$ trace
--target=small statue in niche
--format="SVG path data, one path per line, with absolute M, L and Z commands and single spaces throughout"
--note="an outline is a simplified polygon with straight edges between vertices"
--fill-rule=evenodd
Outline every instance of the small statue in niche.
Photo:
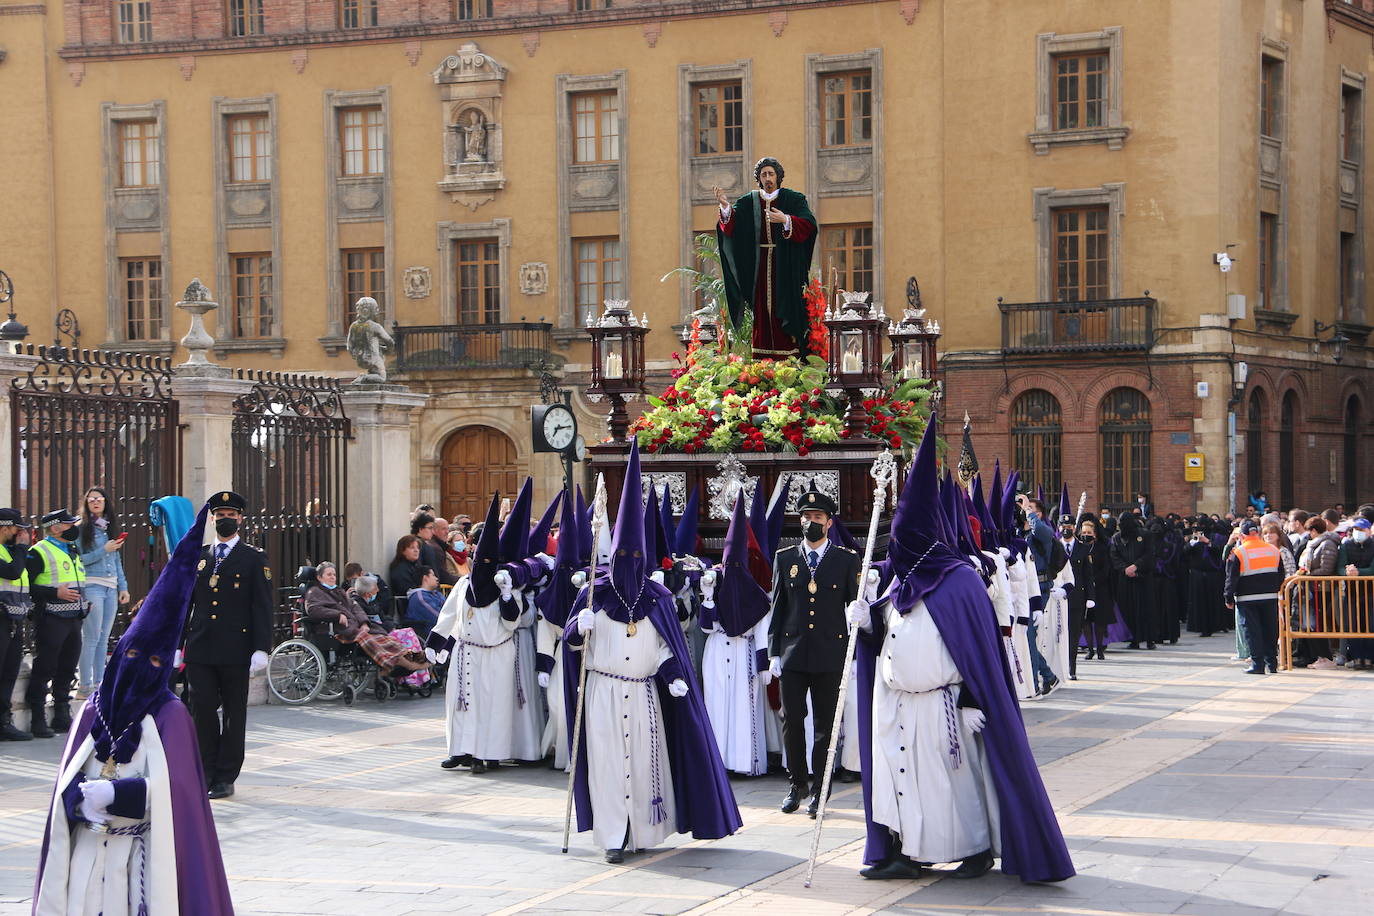
M 378 321 L 380 310 L 377 301 L 370 297 L 361 297 L 355 305 L 356 318 L 349 327 L 347 338 L 347 350 L 363 372 L 353 383 L 385 383 L 387 369 L 382 355 L 393 343 L 392 337 Z
M 481 112 L 476 109 L 469 109 L 465 114 L 465 122 L 463 126 L 464 138 L 464 162 L 486 162 L 487 134 L 485 120 Z

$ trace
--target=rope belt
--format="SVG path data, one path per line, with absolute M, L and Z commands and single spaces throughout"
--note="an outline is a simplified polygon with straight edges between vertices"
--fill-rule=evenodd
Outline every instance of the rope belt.
M 126 836 L 132 838 L 139 861 L 139 905 L 136 912 L 137 916 L 148 916 L 146 883 L 147 843 L 146 836 L 151 826 L 149 820 L 117 827 L 89 822 L 82 824 L 90 831 L 108 836 Z
M 459 665 L 457 689 L 458 693 L 458 705 L 459 709 L 466 712 L 469 708 L 469 702 L 466 672 L 466 656 Z M 494 649 L 511 642 L 515 635 L 513 630 L 504 640 L 495 644 L 484 644 L 459 637 L 456 641 L 458 650 L 462 652 L 465 648 Z M 524 704 L 523 693 L 520 683 L 519 674 L 519 647 L 517 642 L 514 670 L 514 674 L 517 694 L 522 708 Z
M 650 751 L 650 768 L 653 797 L 651 803 L 651 823 L 658 825 L 668 818 L 662 795 L 661 760 L 659 755 L 658 720 L 655 701 L 654 675 L 641 678 L 626 676 L 588 667 L 587 672 L 627 683 L 639 683 L 645 686 L 647 703 L 649 711 Z
M 962 761 L 961 750 L 954 692 L 949 684 L 940 688 L 943 695 L 948 741 L 948 752 L 951 759 L 951 768 L 957 770 L 961 765 Z

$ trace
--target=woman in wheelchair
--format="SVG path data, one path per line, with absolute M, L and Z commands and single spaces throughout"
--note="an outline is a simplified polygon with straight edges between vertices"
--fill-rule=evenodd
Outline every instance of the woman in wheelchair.
M 305 613 L 308 619 L 335 624 L 334 636 L 340 643 L 356 643 L 386 674 L 398 668 L 408 671 L 418 671 L 428 669 L 430 665 L 422 651 L 409 649 L 385 631 L 384 627 L 369 620 L 364 610 L 337 585 L 338 570 L 332 562 L 324 562 L 314 569 L 313 582 L 304 593 Z M 308 580 L 312 577 L 307 573 L 304 578 Z

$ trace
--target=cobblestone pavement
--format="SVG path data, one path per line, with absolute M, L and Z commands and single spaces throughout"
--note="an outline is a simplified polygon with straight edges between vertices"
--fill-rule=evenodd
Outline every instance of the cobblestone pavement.
M 1148 652 L 1113 651 L 1105 662 L 1083 662 L 1078 682 L 1025 709 L 1033 745 L 1080 875 L 1057 886 L 1027 886 L 994 872 L 972 883 L 931 875 L 918 882 L 867 882 L 858 877 L 862 829 L 857 786 L 837 785 L 813 889 L 801 886 L 813 822 L 775 809 L 786 787 L 777 776 L 734 781 L 746 826 L 734 837 L 711 843 L 678 836 L 673 844 L 609 867 L 584 838 L 574 836 L 570 855 L 560 855 L 565 781 L 546 767 L 506 767 L 480 775 L 438 769 L 444 753 L 441 698 L 250 709 L 249 756 L 234 799 L 213 804 L 235 903 L 243 914 L 363 914 L 720 913 L 764 911 L 794 916 L 887 912 L 915 916 L 1006 914 L 1253 916 L 1278 912 L 1319 916 L 1374 913 L 1374 675 L 1336 670 L 1249 678 L 1230 658 L 1231 640 L 1220 636 Z M 60 741 L 0 744 L 0 913 L 27 913 L 41 829 Z

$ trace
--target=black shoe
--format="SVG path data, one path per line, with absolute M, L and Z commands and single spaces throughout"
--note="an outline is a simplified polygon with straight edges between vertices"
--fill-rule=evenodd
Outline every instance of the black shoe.
M 49 727 L 47 722 L 44 707 L 31 707 L 31 733 L 34 738 L 51 738 L 55 737 L 54 731 Z
M 1097 651 L 1096 658 L 1100 660 L 1105 660 L 1105 649 L 1098 649 Z
M 983 852 L 966 858 L 953 873 L 953 877 L 963 879 L 970 879 L 979 877 L 991 870 L 994 864 L 994 857 L 989 849 Z
M 1154 642 L 1147 642 L 1146 647 L 1147 650 L 1155 650 L 1157 647 Z
M 61 703 L 56 705 L 55 703 L 51 723 L 51 727 L 55 732 L 64 733 L 70 729 L 73 723 L 70 707 L 68 703 Z
M 1263 665 L 1256 663 L 1246 670 L 1244 673 L 1252 675 L 1263 675 L 1265 672 Z
M 472 764 L 470 755 L 464 755 L 462 756 L 451 756 L 442 761 L 440 766 L 445 769 L 454 769 L 460 766 Z
M 1071 673 L 1068 678 L 1072 681 L 1077 681 L 1078 679 L 1076 675 L 1076 674 Z
M 820 801 L 819 791 L 811 796 L 808 803 L 806 812 L 808 817 L 812 819 L 817 819 Z
M 18 728 L 13 723 L 11 714 L 7 708 L 0 716 L 0 740 L 17 741 L 28 741 L 33 739 L 33 735 Z
M 624 860 L 624 853 L 623 849 L 608 849 L 605 854 L 605 861 L 609 864 L 622 864 Z
M 487 764 L 482 760 L 474 758 L 471 763 L 471 772 L 474 774 L 481 774 L 486 772 L 487 768 Z
M 877 880 L 909 880 L 921 878 L 923 870 L 921 865 L 901 854 L 897 853 L 887 860 L 877 865 L 861 870 L 860 875 L 866 879 Z
M 488 770 L 497 769 L 501 767 L 501 761 L 489 759 L 484 762 Z
M 795 812 L 800 806 L 802 797 L 807 791 L 805 786 L 792 785 L 780 808 L 781 812 L 787 814 Z
M 1051 677 L 1038 692 L 1040 696 L 1047 697 L 1053 692 L 1061 686 L 1061 681 L 1057 678 Z
M 231 797 L 234 793 L 234 785 L 231 783 L 219 782 L 213 784 L 209 787 L 207 795 L 209 799 L 221 799 Z
M 1133 650 L 1140 650 L 1140 645 L 1136 642 L 1128 643 L 1127 648 Z
M 860 781 L 860 774 L 844 769 L 840 769 L 837 773 L 836 777 L 841 783 L 850 784 Z
M 1278 669 L 1277 665 L 1276 660 L 1267 660 L 1266 665 L 1269 674 L 1274 674 L 1278 673 Z

